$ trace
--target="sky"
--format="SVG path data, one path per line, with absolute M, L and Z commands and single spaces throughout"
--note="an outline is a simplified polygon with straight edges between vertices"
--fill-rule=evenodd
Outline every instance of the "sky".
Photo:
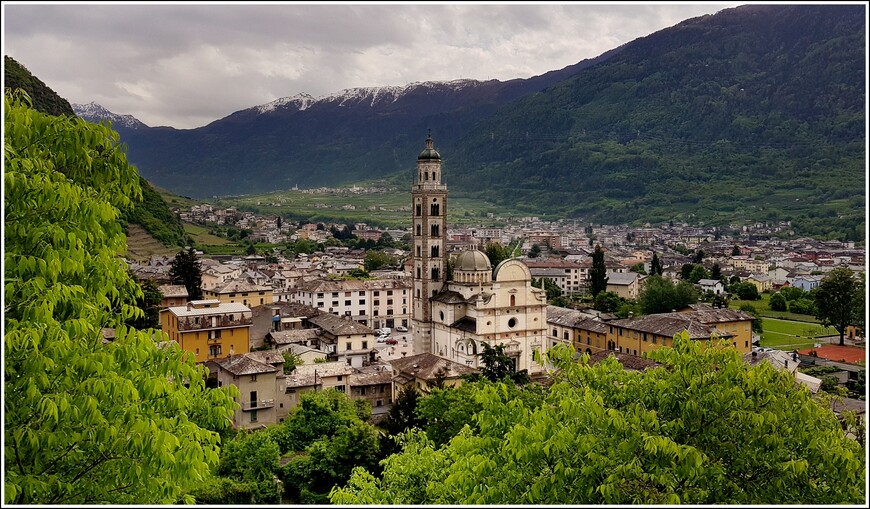
M 3 2 L 3 50 L 70 103 L 97 103 L 117 114 L 130 114 L 150 126 L 169 126 L 186 129 L 202 126 L 237 111 L 303 93 L 318 97 L 357 87 L 404 86 L 413 82 L 526 78 L 568 66 L 682 21 L 750 2 L 612 3 L 599 2 L 525 3 L 348 3 L 224 3 L 126 2 L 122 4 Z

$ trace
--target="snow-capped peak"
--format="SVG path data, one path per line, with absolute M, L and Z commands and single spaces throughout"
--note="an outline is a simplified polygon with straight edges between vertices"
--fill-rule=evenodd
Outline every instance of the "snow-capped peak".
M 403 86 L 363 87 L 344 89 L 340 91 L 315 98 L 309 94 L 301 93 L 295 96 L 282 98 L 256 107 L 258 113 L 267 113 L 288 105 L 294 105 L 300 111 L 307 109 L 316 103 L 329 103 L 338 102 L 339 106 L 368 102 L 369 106 L 373 107 L 378 104 L 395 102 L 408 93 L 419 88 L 431 88 L 445 87 L 457 91 L 462 89 L 479 85 L 484 82 L 468 79 L 458 79 L 446 82 L 440 81 L 413 82 Z
M 111 122 L 112 126 L 116 127 L 120 126 L 132 129 L 137 129 L 147 127 L 146 125 L 131 115 L 126 115 L 116 114 L 108 110 L 95 102 L 91 102 L 87 104 L 71 104 L 74 112 L 77 116 L 90 122 L 97 122 L 104 120 Z

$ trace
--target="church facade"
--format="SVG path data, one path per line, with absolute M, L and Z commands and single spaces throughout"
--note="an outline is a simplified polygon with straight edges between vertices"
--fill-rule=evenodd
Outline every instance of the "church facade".
M 493 346 L 502 345 L 506 354 L 513 359 L 517 370 L 528 370 L 530 374 L 540 373 L 545 368 L 534 360 L 535 351 L 545 351 L 547 305 L 545 291 L 531 286 L 531 272 L 521 260 L 509 259 L 501 262 L 494 270 L 487 256 L 479 250 L 469 250 L 462 253 L 452 262 L 452 277 L 448 278 L 448 257 L 446 250 L 447 186 L 442 182 L 441 159 L 430 135 L 418 159 L 415 183 L 412 189 L 413 239 L 412 253 L 413 281 L 412 333 L 416 351 L 430 353 L 477 369 L 483 342 Z

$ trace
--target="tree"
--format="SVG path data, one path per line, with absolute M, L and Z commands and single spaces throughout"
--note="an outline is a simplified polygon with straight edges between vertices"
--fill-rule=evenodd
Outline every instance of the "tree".
M 606 291 L 598 294 L 594 300 L 594 309 L 606 313 L 613 313 L 618 310 L 623 301 L 623 299 L 613 292 Z
M 402 388 L 396 398 L 395 402 L 392 406 L 383 427 L 391 434 L 398 434 L 408 429 L 416 427 L 421 427 L 423 421 L 417 417 L 416 412 L 418 401 L 421 397 L 420 393 L 416 389 L 413 385 L 409 385 Z
M 643 262 L 639 262 L 639 263 L 632 265 L 629 270 L 636 273 L 646 275 L 645 267 Z
M 597 245 L 592 255 L 592 265 L 589 272 L 589 287 L 593 298 L 601 292 L 606 290 L 608 278 L 606 274 L 606 268 L 604 258 L 604 253 L 600 245 Z
M 270 428 L 273 439 L 278 445 L 282 454 L 292 451 L 301 451 L 315 440 L 323 436 L 332 437 L 341 429 L 348 426 L 354 422 L 368 420 L 371 413 L 371 408 L 367 401 L 359 400 L 368 407 L 366 414 L 366 409 L 359 407 L 343 393 L 333 389 L 321 391 L 304 393 L 300 398 L 300 403 L 293 409 L 288 417 L 284 422 Z
M 395 258 L 381 251 L 376 251 L 370 250 L 366 252 L 364 263 L 365 269 L 370 272 L 382 268 L 382 267 L 395 265 L 397 262 Z
M 695 268 L 695 264 L 690 263 L 682 264 L 680 279 L 687 281 L 691 280 L 691 276 L 692 272 Z
M 759 294 L 758 289 L 756 285 L 748 281 L 744 281 L 739 283 L 734 286 L 733 291 L 741 300 L 757 300 L 761 299 L 761 295 Z
M 638 296 L 638 303 L 643 313 L 648 314 L 664 313 L 676 310 L 698 301 L 698 293 L 690 283 L 683 281 L 676 285 L 668 279 L 657 276 L 651 276 L 646 279 L 643 287 Z
M 782 294 L 778 292 L 772 294 L 769 301 L 769 308 L 774 311 L 787 311 L 787 304 L 786 300 Z
M 723 277 L 721 272 L 721 268 L 718 263 L 714 263 L 712 267 L 711 268 L 710 275 L 710 279 L 717 280 L 721 281 Z
M 126 252 L 126 243 L 119 217 L 141 196 L 136 169 L 128 164 L 116 131 L 75 118 L 47 116 L 31 109 L 26 94 L 6 92 L 4 114 L 4 334 L 4 502 L 8 504 L 175 504 L 196 481 L 218 464 L 218 431 L 228 426 L 233 412 L 232 389 L 205 389 L 202 369 L 173 342 L 160 347 L 151 336 L 164 339 L 159 331 L 133 329 L 123 324 L 144 314 L 134 303 L 144 295 L 117 254 Z M 115 340 L 104 344 L 101 329 L 115 327 Z
M 182 250 L 177 253 L 169 269 L 169 275 L 173 284 L 179 284 L 184 285 L 187 290 L 189 300 L 198 300 L 202 299 L 202 274 L 199 260 L 195 250 L 190 246 L 186 250 Z
M 754 318 L 752 322 L 752 331 L 756 333 L 761 334 L 763 331 L 762 321 L 761 316 L 757 309 L 753 305 L 748 303 L 745 303 L 740 306 L 739 310 L 752 314 Z
M 284 361 L 283 366 L 283 373 L 286 375 L 290 374 L 294 371 L 297 366 L 304 364 L 303 360 L 298 355 L 288 351 L 285 351 L 283 354 Z
M 692 260 L 694 264 L 699 264 L 701 263 L 703 259 L 705 254 L 703 250 L 702 249 L 698 249 L 695 254 Z
M 541 278 L 532 278 L 531 284 L 535 287 L 540 288 L 545 290 L 548 300 L 556 299 L 562 295 L 562 291 L 558 284 L 550 278 L 543 277 Z
M 510 253 L 508 249 L 499 242 L 490 242 L 486 244 L 484 252 L 489 259 L 493 270 L 504 260 L 510 258 Z
M 151 328 L 155 328 L 159 326 L 159 306 L 163 299 L 163 295 L 154 281 L 146 279 L 138 283 L 142 291 L 142 297 L 136 297 L 136 306 L 143 311 L 143 316 L 127 320 L 125 323 L 130 327 L 141 330 Z
M 659 276 L 663 274 L 663 268 L 661 262 L 658 257 L 654 251 L 651 262 L 651 266 L 650 275 L 659 275 Z
M 524 384 L 529 382 L 528 372 L 525 369 L 517 372 L 515 360 L 504 352 L 504 346 L 500 344 L 491 347 L 488 343 L 481 342 L 481 351 L 478 355 L 480 359 L 481 365 L 479 372 L 469 377 L 470 381 L 484 379 L 494 382 L 505 380 L 510 380 L 517 384 Z
M 740 248 L 736 245 L 734 245 L 731 252 L 731 256 L 739 256 L 741 253 Z
M 529 259 L 530 258 L 536 258 L 540 256 L 541 252 L 541 247 L 537 244 L 533 244 L 528 254 Z
M 406 434 L 403 451 L 386 459 L 380 476 L 356 468 L 347 484 L 332 491 L 330 501 L 335 504 L 514 504 L 518 505 L 667 504 L 856 504 L 864 501 L 866 472 L 863 447 L 846 435 L 828 406 L 816 402 L 809 390 L 795 383 L 791 375 L 766 363 L 749 367 L 737 350 L 723 342 L 693 342 L 685 332 L 674 337 L 673 347 L 661 347 L 648 356 L 665 366 L 641 372 L 626 370 L 612 357 L 593 366 L 575 362 L 573 348 L 556 345 L 547 355 L 558 368 L 554 382 L 540 404 L 532 405 L 517 399 L 505 399 L 500 385 L 485 387 L 474 397 L 483 407 L 473 415 L 478 428 L 467 427 L 448 443 L 438 448 L 423 431 Z
M 823 326 L 832 326 L 840 333 L 839 345 L 844 345 L 844 338 L 846 327 L 855 324 L 857 317 L 864 314 L 863 297 L 864 287 L 860 286 L 851 269 L 845 268 L 835 268 L 824 277 L 815 290 L 814 299 L 816 310 L 816 316 Z
M 709 275 L 703 265 L 694 265 L 690 274 L 689 279 L 690 283 L 696 284 L 702 279 L 707 279 Z
M 786 301 L 791 301 L 803 298 L 806 292 L 800 287 L 785 286 L 780 289 L 781 296 L 782 295 Z

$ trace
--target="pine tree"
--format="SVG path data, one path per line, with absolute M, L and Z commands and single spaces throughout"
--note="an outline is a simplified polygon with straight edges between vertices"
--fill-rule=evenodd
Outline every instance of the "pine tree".
M 650 275 L 662 275 L 663 269 L 661 262 L 658 257 L 656 252 L 654 252 L 652 257 Z
M 187 251 L 183 250 L 177 253 L 169 271 L 169 275 L 173 284 L 182 284 L 187 288 L 189 300 L 198 300 L 202 299 L 202 276 L 199 261 L 195 251 L 192 247 L 188 247 Z
M 595 251 L 592 256 L 592 266 L 589 273 L 589 285 L 590 291 L 593 297 L 597 296 L 601 292 L 606 290 L 608 278 L 606 274 L 606 269 L 604 261 L 604 254 L 600 245 L 596 245 Z

